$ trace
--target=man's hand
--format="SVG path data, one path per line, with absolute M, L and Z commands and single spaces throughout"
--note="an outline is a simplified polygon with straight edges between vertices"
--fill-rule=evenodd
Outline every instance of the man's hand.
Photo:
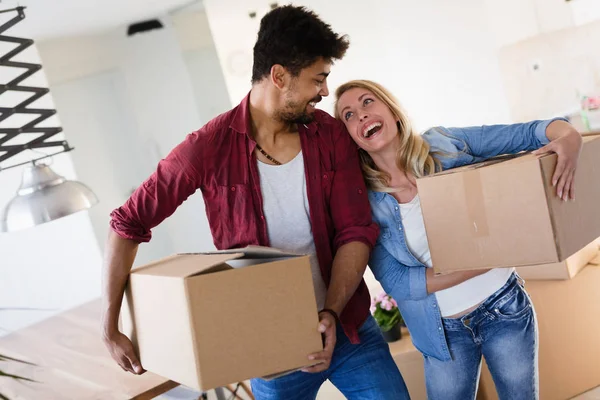
M 312 354 L 308 356 L 308 359 L 319 364 L 302 369 L 303 372 L 316 373 L 324 371 L 328 369 L 331 363 L 332 357 L 336 342 L 336 322 L 333 316 L 327 312 L 322 312 L 318 315 L 320 319 L 319 323 L 318 330 L 322 335 L 324 339 L 324 347 L 323 351 Z
M 126 336 L 119 332 L 117 332 L 109 336 L 104 335 L 103 340 L 111 356 L 121 367 L 125 371 L 138 375 L 140 375 L 146 372 L 142 367 L 140 362 L 134 351 L 133 344 Z

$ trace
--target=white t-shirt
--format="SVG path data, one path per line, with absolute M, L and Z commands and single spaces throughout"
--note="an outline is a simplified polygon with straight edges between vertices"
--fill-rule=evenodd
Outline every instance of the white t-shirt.
M 266 221 L 269 239 L 271 247 L 290 252 L 310 255 L 310 262 L 317 305 L 319 310 L 324 307 L 327 289 L 322 277 L 317 257 L 312 231 L 306 185 L 304 163 L 301 151 L 294 159 L 283 165 L 271 165 L 258 161 L 258 167 L 260 178 L 260 183 L 263 200 L 263 210 Z
M 461 312 L 482 302 L 502 287 L 507 281 L 515 268 L 496 268 L 449 288 L 434 293 L 436 297 L 442 317 L 450 316 Z M 409 249 L 416 258 L 428 267 L 432 267 L 432 262 L 425 229 L 419 196 L 417 194 L 409 203 L 399 204 L 404 228 L 406 242 Z

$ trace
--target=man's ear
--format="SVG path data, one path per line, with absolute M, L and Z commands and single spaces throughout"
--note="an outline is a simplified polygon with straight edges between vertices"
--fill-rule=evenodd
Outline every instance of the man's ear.
M 278 64 L 274 64 L 271 68 L 270 73 L 270 78 L 273 85 L 280 89 L 285 88 L 288 83 L 289 79 L 289 72 L 282 65 Z

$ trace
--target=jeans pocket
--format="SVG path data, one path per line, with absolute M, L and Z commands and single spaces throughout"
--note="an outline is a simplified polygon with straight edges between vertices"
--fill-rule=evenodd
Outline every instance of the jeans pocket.
M 527 312 L 531 310 L 531 303 L 529 297 L 520 285 L 515 285 L 513 289 L 508 292 L 504 297 L 498 300 L 493 309 L 495 315 L 501 319 L 515 319 L 523 316 L 527 314 Z

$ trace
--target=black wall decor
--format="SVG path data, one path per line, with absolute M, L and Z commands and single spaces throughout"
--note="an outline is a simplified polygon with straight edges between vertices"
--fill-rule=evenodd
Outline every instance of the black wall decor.
M 0 57 L 0 66 L 22 69 L 23 71 L 20 75 L 8 82 L 0 82 L 0 96 L 9 91 L 32 93 L 30 97 L 13 107 L 0 107 L 0 124 L 14 114 L 34 114 L 39 116 L 18 128 L 0 128 L 0 163 L 28 149 L 34 149 L 56 147 L 63 147 L 60 151 L 40 157 L 30 161 L 5 167 L 0 166 L 0 170 L 10 168 L 32 162 L 61 153 L 72 150 L 66 141 L 50 141 L 49 139 L 62 131 L 62 127 L 37 127 L 40 123 L 57 113 L 55 109 L 31 108 L 27 107 L 48 93 L 48 88 L 35 87 L 20 85 L 24 80 L 43 68 L 40 64 L 13 61 L 12 59 L 35 42 L 31 39 L 21 38 L 4 35 L 4 32 L 14 26 L 25 18 L 24 7 L 17 7 L 12 9 L 0 11 L 0 13 L 16 12 L 18 14 L 0 26 L 0 41 L 17 44 L 15 48 Z M 10 145 L 5 143 L 17 137 L 21 139 L 19 144 Z

